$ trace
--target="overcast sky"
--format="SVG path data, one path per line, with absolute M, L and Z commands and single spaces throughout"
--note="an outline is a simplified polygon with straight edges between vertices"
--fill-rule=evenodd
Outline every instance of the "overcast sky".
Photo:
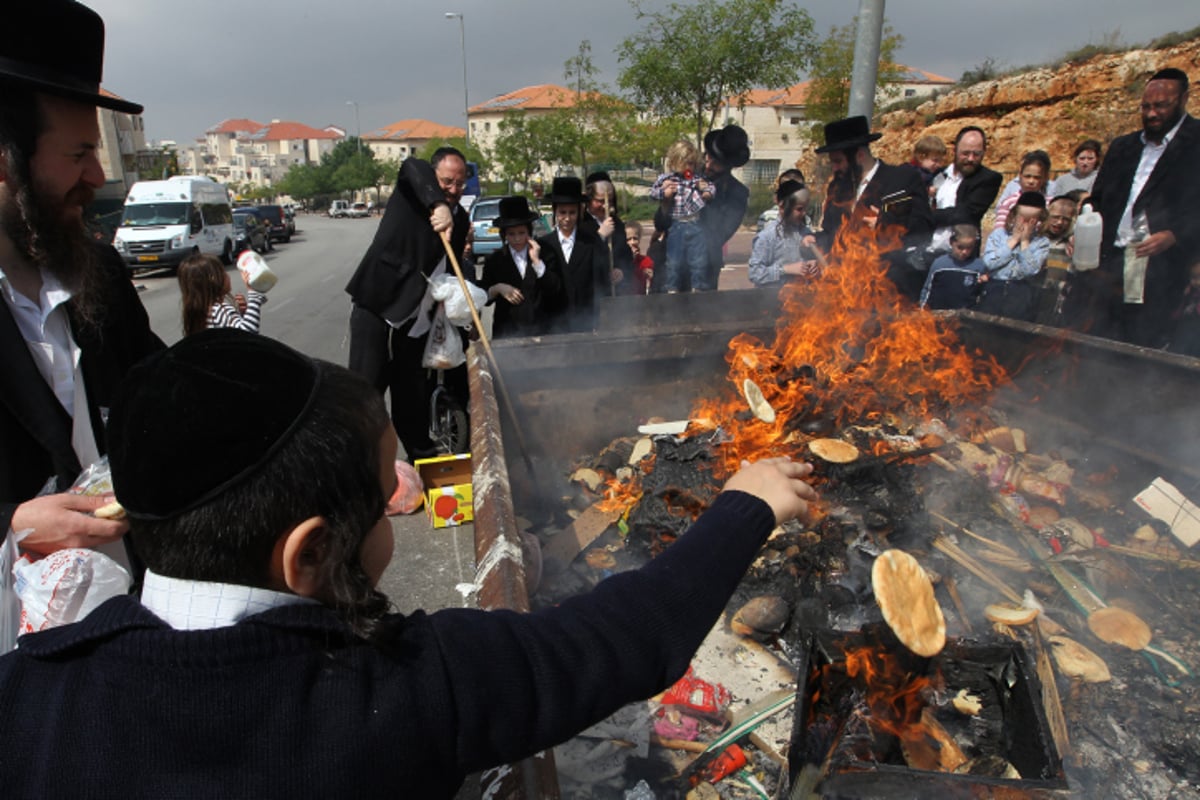
M 471 106 L 522 86 L 563 82 L 563 63 L 577 53 L 581 40 L 588 39 L 603 82 L 616 87 L 618 44 L 640 28 L 633 9 L 623 0 L 421 0 L 209 0 L 200 4 L 175 0 L 83 0 L 102 15 L 108 27 L 104 87 L 146 107 L 144 117 L 148 139 L 190 142 L 226 118 L 248 118 L 264 123 L 280 118 L 320 127 L 333 123 L 355 133 L 355 101 L 363 133 L 401 119 L 420 118 L 462 127 L 464 103 L 459 21 L 445 18 L 446 11 L 464 14 L 469 98 Z M 1115 32 L 1125 44 L 1143 43 L 1170 31 L 1191 29 L 1200 23 L 1196 0 L 1002 0 L 893 0 L 886 8 L 887 19 L 905 39 L 899 58 L 905 64 L 954 78 L 990 57 L 1003 67 L 1049 62 L 1085 44 L 1103 42 Z M 810 0 L 805 3 L 819 36 L 851 20 L 857 0 Z M 644 9 L 665 9 L 665 0 L 645 0 Z

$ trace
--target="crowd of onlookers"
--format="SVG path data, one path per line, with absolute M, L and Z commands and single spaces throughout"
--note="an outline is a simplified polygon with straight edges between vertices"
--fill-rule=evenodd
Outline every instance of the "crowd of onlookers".
M 861 116 L 826 125 L 826 145 L 816 151 L 827 154 L 833 171 L 816 231 L 795 204 L 808 202 L 808 188 L 794 175 L 781 175 L 777 194 L 780 216 L 756 237 L 749 265 L 750 280 L 761 287 L 810 278 L 822 269 L 823 256 L 843 232 L 857 230 L 879 239 L 889 277 L 901 292 L 928 310 L 967 308 L 1041 324 L 1067 327 L 1144 346 L 1200 356 L 1200 227 L 1193 212 L 1200 198 L 1200 123 L 1187 114 L 1188 77 L 1178 69 L 1163 69 L 1148 80 L 1141 102 L 1142 129 L 1104 144 L 1091 138 L 1075 146 L 1071 168 L 1055 177 L 1050 156 L 1041 148 L 1024 154 L 1016 175 L 1004 186 L 1001 174 L 986 167 L 987 133 L 978 126 L 965 126 L 950 146 L 936 135 L 918 139 L 909 164 L 894 167 L 871 156 L 870 143 L 880 138 Z M 1090 232 L 1085 252 L 1076 252 L 1076 225 L 1082 211 Z

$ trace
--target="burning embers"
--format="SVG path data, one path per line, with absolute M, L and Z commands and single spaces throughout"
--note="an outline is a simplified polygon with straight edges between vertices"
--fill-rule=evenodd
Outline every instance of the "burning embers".
M 1021 790 L 1020 796 L 1065 786 L 1038 697 L 1038 689 L 1032 668 L 1018 647 L 951 642 L 935 659 L 919 658 L 898 644 L 883 626 L 869 626 L 857 634 L 816 634 L 805 649 L 808 662 L 799 686 L 792 751 L 788 754 L 794 797 L 819 786 L 823 797 L 927 796 L 923 793 L 949 789 L 953 796 L 966 796 L 965 789 L 973 786 L 969 796 L 1005 796 L 1005 790 Z

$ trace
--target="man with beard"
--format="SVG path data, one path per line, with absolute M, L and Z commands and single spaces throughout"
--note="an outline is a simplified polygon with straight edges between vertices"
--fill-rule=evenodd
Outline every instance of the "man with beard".
M 933 255 L 949 252 L 952 229 L 957 224 L 971 224 L 980 229 L 982 217 L 995 199 L 1001 187 L 1002 179 L 1001 174 L 983 166 L 982 161 L 986 153 L 986 137 L 982 129 L 975 126 L 965 126 L 956 136 L 953 162 L 934 178 L 934 184 L 937 188 L 934 198 L 933 222 L 935 230 L 929 249 Z
M 870 143 L 882 137 L 880 133 L 871 133 L 866 116 L 855 116 L 827 123 L 824 130 L 826 143 L 815 152 L 828 154 L 833 174 L 827 189 L 819 241 L 825 249 L 831 249 L 840 231 L 871 231 L 869 235 L 877 239 L 883 256 L 888 263 L 888 276 L 902 293 L 916 303 L 926 276 L 908 265 L 904 255 L 904 247 L 924 247 L 932 227 L 927 191 L 919 171 L 911 165 L 889 165 L 875 158 L 870 151 Z
M 1171 331 L 1171 319 L 1182 303 L 1190 263 L 1200 252 L 1200 223 L 1196 222 L 1200 199 L 1200 122 L 1187 114 L 1188 76 L 1180 70 L 1172 68 L 1155 73 L 1145 87 L 1141 102 L 1143 129 L 1114 139 L 1093 185 L 1089 203 L 1103 216 L 1100 268 L 1080 275 L 1081 292 L 1072 295 L 1088 304 L 1080 325 L 1090 332 L 1157 349 L 1167 344 Z
M 436 149 L 429 162 L 414 158 L 404 159 L 375 237 L 345 289 L 351 298 L 349 369 L 369 379 L 381 392 L 390 391 L 391 419 L 409 462 L 434 455 L 437 451 L 429 435 L 429 402 L 436 385 L 422 361 L 436 305 L 429 294 L 429 279 L 450 271 L 442 236 L 448 232 L 451 249 L 461 265 L 469 226 L 468 213 L 459 205 L 467 179 L 466 157 L 452 146 Z M 464 365 L 444 372 L 445 385 L 465 408 L 468 393 L 466 370 Z
M 127 524 L 91 516 L 107 499 L 64 494 L 84 468 L 106 453 L 105 421 L 111 398 L 126 371 L 139 359 L 161 348 L 117 252 L 94 241 L 85 229 L 82 213 L 105 178 L 96 153 L 101 141 L 96 106 L 137 114 L 143 107 L 100 92 L 104 39 L 104 24 L 97 14 L 72 0 L 44 0 L 19 5 L 7 26 L 21 35 L 4 36 L 0 47 L 0 364 L 0 535 L 26 532 L 20 547 L 35 553 L 111 543 L 110 555 L 125 556 L 119 542 Z

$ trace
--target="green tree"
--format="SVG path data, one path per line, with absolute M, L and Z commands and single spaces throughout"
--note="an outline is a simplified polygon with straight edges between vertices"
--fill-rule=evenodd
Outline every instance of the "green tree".
M 467 144 L 465 137 L 449 137 L 440 139 L 431 139 L 415 154 L 418 158 L 428 161 L 437 149 L 444 146 L 448 146 L 456 148 L 466 156 L 466 160 L 477 164 L 481 172 L 485 172 L 489 169 L 485 152 L 473 143 Z
M 277 182 L 276 187 L 280 194 L 285 194 L 297 199 L 310 200 L 324 194 L 332 193 L 332 189 L 324 180 L 324 176 L 319 166 L 311 164 L 293 164 L 285 175 Z
M 353 192 L 376 186 L 380 179 L 382 171 L 381 166 L 370 149 L 364 149 L 360 152 L 357 152 L 335 169 L 332 175 L 333 188 L 337 191 L 344 192 Z
M 518 180 L 527 184 L 532 176 L 540 172 L 542 163 L 572 163 L 575 155 L 575 128 L 568 116 L 556 112 L 536 115 L 510 110 L 499 123 L 499 133 L 495 141 L 494 158 L 505 180 Z
M 664 12 L 644 11 L 639 0 L 631 0 L 641 32 L 624 40 L 618 49 L 618 59 L 624 65 L 617 82 L 637 104 L 662 116 L 690 115 L 697 139 L 715 125 L 720 106 L 754 88 L 782 88 L 795 83 L 809 63 L 814 45 L 812 18 L 791 0 L 700 0 L 691 4 L 670 3 Z
M 805 112 L 806 119 L 811 122 L 810 137 L 819 140 L 823 123 L 844 117 L 848 112 L 850 93 L 850 76 L 852 72 L 858 18 L 846 25 L 832 27 L 829 34 L 818 46 L 812 60 Z M 881 38 L 877 79 L 877 98 L 891 98 L 899 94 L 898 84 L 906 71 L 895 62 L 895 54 L 903 43 L 903 37 L 885 22 Z

